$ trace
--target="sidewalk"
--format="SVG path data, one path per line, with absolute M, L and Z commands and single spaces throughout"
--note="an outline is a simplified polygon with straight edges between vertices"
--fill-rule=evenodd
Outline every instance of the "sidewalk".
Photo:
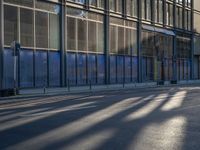
M 170 84 L 169 82 L 165 82 L 165 84 L 163 85 L 157 85 L 157 82 L 138 83 L 122 84 L 101 85 L 94 85 L 80 86 L 68 87 L 48 88 L 42 88 L 24 89 L 20 89 L 19 91 L 19 95 L 10 97 L 4 97 L 0 98 L 0 100 L 18 99 L 22 98 L 31 97 L 36 97 L 47 96 L 71 94 L 87 94 L 95 92 L 118 91 L 116 90 L 133 90 L 133 92 L 137 92 L 146 91 L 150 89 L 148 88 L 154 88 L 154 90 L 166 90 L 166 88 L 173 87 L 188 86 L 195 85 L 200 85 L 200 80 L 189 80 L 187 81 L 181 81 L 176 84 Z

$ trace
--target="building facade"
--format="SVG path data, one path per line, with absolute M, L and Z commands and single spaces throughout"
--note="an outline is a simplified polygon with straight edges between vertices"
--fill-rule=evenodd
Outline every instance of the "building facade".
M 56 87 L 92 85 L 150 82 L 195 80 L 200 79 L 200 0 L 1 0 L 0 22 L 1 26 L 0 31 L 1 36 L 0 47 L 0 89 L 12 89 L 14 86 L 14 66 L 13 51 L 10 46 L 13 41 L 17 41 L 22 45 L 18 55 L 16 68 L 17 78 L 17 87 L 22 88 Z

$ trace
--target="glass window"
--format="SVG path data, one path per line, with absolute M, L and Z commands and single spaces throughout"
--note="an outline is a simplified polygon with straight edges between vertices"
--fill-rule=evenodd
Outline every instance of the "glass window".
M 145 3 L 146 5 L 145 0 L 143 0 L 141 1 L 142 9 L 142 18 L 145 19 L 146 18 L 145 15 L 146 17 L 146 12 L 145 5 Z
M 40 0 L 36 0 L 35 5 L 36 8 L 49 11 L 50 12 L 52 12 L 58 14 L 60 13 L 60 5 L 46 2 L 44 2 Z
M 97 0 L 89 0 L 90 5 L 95 6 L 96 8 L 97 4 Z
M 98 44 L 98 52 L 102 52 L 103 54 L 104 50 L 104 27 L 103 23 L 97 23 L 98 27 L 97 26 L 98 32 L 97 36 L 98 40 L 97 38 Z
M 155 12 L 154 10 L 155 14 L 155 21 L 158 23 L 163 23 L 163 0 L 155 0 Z
M 59 49 L 60 47 L 60 34 L 59 19 L 59 15 L 53 14 L 49 14 L 49 26 L 50 30 L 49 35 L 50 42 L 49 44 L 51 45 L 49 45 L 51 49 Z
M 151 11 L 152 5 L 151 4 L 152 0 L 147 0 L 146 3 L 146 18 L 147 20 L 151 20 Z
M 127 8 L 127 15 L 133 16 L 137 16 L 137 8 L 138 4 L 137 6 L 137 0 L 127 0 L 127 4 L 126 2 Z
M 200 13 L 195 12 L 194 15 L 194 31 L 200 33 Z
M 17 34 L 18 36 L 18 32 L 17 17 L 17 8 L 15 7 L 5 5 L 4 8 L 4 44 L 6 45 L 10 45 L 14 40 L 17 41 L 18 39 Z
M 98 0 L 99 4 L 98 5 L 99 7 L 104 8 L 104 4 L 105 6 L 104 1 L 105 0 Z
M 77 34 L 78 42 L 78 50 L 81 51 L 87 51 L 87 24 L 86 20 L 78 19 L 77 20 L 77 32 L 78 36 Z
M 110 10 L 115 11 L 116 11 L 116 0 L 109 0 L 109 5 L 110 3 L 109 7 L 110 5 Z
M 125 37 L 124 32 L 124 28 L 122 27 L 118 27 L 118 43 L 117 41 L 118 45 L 118 54 L 124 54 L 124 48 L 125 50 L 124 46 L 125 38 L 124 40 Z
M 122 5 L 122 0 L 116 0 L 117 2 L 117 12 L 122 12 L 122 8 L 123 4 Z
M 42 12 L 36 11 L 35 21 L 36 37 L 36 47 L 39 48 L 48 48 L 48 14 L 44 12 Z
M 167 14 L 167 25 L 173 26 L 173 11 L 174 13 L 173 8 L 173 4 L 169 3 L 168 2 L 166 6 Z
M 110 43 L 110 52 L 113 53 L 117 53 L 116 47 L 117 41 L 116 42 L 117 38 L 117 27 L 115 26 L 110 26 L 110 41 L 109 39 Z
M 110 10 L 113 11 L 121 13 L 122 11 L 122 0 L 110 0 L 109 2 L 110 6 Z
M 68 0 L 70 1 L 83 4 L 85 3 L 85 0 Z
M 158 5 L 159 9 L 159 23 L 163 23 L 163 1 L 161 0 L 159 0 L 159 7 Z
M 104 32 L 103 15 L 102 15 L 95 13 L 86 12 L 87 14 L 87 16 L 83 18 L 83 17 L 75 15 L 76 13 L 82 11 L 81 9 L 71 9 L 69 8 L 70 11 L 67 12 L 67 28 L 66 32 L 67 38 L 66 36 L 67 46 L 67 50 L 89 51 L 92 52 L 104 52 Z M 77 17 L 72 17 L 75 16 Z
M 34 45 L 34 38 L 33 34 L 34 36 L 33 27 L 34 27 L 33 24 L 33 10 L 25 9 L 21 8 L 20 11 L 20 38 L 21 42 L 20 40 L 22 46 L 27 47 L 33 47 Z
M 33 0 L 4 0 L 4 2 L 15 4 L 20 5 L 31 7 L 33 7 Z
M 176 7 L 176 9 L 177 15 L 176 13 L 177 17 L 176 19 L 177 21 L 176 25 L 177 24 L 176 26 L 179 28 L 183 28 L 183 8 L 179 7 Z
M 196 55 L 200 55 L 200 37 L 195 36 L 197 37 L 194 38 L 194 54 Z
M 96 52 L 97 50 L 97 26 L 96 22 L 89 21 L 88 24 L 88 49 L 89 51 L 93 51 Z
M 158 12 L 158 1 L 156 0 L 154 2 L 154 12 L 155 18 L 155 22 L 158 22 L 158 15 L 159 17 Z
M 76 19 L 71 17 L 67 17 L 67 50 L 76 50 Z

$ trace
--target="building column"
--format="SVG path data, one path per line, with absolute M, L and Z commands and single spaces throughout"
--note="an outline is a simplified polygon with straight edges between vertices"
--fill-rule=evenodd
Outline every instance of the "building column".
M 3 32 L 3 4 L 2 0 L 0 2 L 0 37 L 1 35 L 0 42 L 0 90 L 3 89 L 3 37 L 4 39 Z
M 137 36 L 137 47 L 138 51 L 137 49 L 138 61 L 138 72 L 137 70 L 138 74 L 138 82 L 141 83 L 142 81 L 142 65 L 141 50 L 142 50 L 141 47 L 141 42 L 142 26 L 142 20 L 141 22 L 142 18 L 142 11 L 141 7 L 142 8 L 141 2 L 142 1 L 138 0 L 138 16 L 139 20 L 138 21 Z
M 194 35 L 195 37 L 194 32 L 192 32 L 191 45 L 191 59 L 190 67 L 191 69 L 190 74 L 192 81 L 194 78 Z M 193 1 L 190 2 L 192 3 L 191 6 L 192 4 L 191 11 L 192 11 L 191 16 L 191 31 L 194 31 L 194 20 L 193 22 L 194 19 L 194 15 L 193 17 L 194 11 L 193 7 L 194 9 L 194 5 Z
M 177 81 L 177 56 L 176 43 L 176 36 L 174 36 L 173 39 L 173 81 Z
M 163 16 L 163 23 L 166 28 L 167 20 L 167 15 L 166 4 L 166 0 L 163 0 L 163 11 L 164 9 Z
M 61 12 L 60 19 L 60 46 L 61 62 L 61 73 L 60 77 L 61 81 L 61 87 L 67 86 L 66 85 L 66 64 L 65 61 L 66 61 L 65 57 L 66 59 L 65 54 L 66 56 L 65 50 L 65 46 L 66 48 L 65 43 L 65 17 L 66 19 L 65 14 L 65 1 L 63 0 L 61 4 L 61 10 L 60 14 Z
M 110 78 L 109 71 L 110 73 L 109 62 L 109 18 L 110 20 L 109 15 L 109 1 L 107 0 L 105 0 L 105 17 L 104 22 L 105 20 L 104 25 L 104 31 L 105 37 L 104 35 L 105 39 L 104 37 L 105 47 L 104 45 L 105 51 L 105 84 L 109 84 Z
M 178 80 L 177 77 L 177 52 L 176 47 L 177 49 L 176 44 L 176 33 L 175 31 L 175 36 L 173 36 L 173 81 L 177 81 Z M 176 12 L 176 1 L 175 1 L 173 6 L 174 8 L 172 9 L 174 10 L 173 13 L 174 18 L 173 16 L 173 23 L 175 27 L 176 25 L 176 21 L 177 21 L 176 17 L 177 19 Z

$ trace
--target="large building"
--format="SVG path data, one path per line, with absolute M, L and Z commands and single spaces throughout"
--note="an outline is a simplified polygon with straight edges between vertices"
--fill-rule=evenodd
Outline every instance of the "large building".
M 16 79 L 17 87 L 22 88 L 57 87 L 74 86 L 111 84 L 153 82 L 163 81 L 167 82 L 174 81 L 195 80 L 200 79 L 200 0 L 0 0 L 0 32 L 1 36 L 0 47 L 0 89 L 14 89 L 14 75 L 16 71 Z M 10 48 L 13 41 L 19 42 L 21 46 L 17 60 L 16 69 L 14 69 L 14 62 L 13 49 Z

